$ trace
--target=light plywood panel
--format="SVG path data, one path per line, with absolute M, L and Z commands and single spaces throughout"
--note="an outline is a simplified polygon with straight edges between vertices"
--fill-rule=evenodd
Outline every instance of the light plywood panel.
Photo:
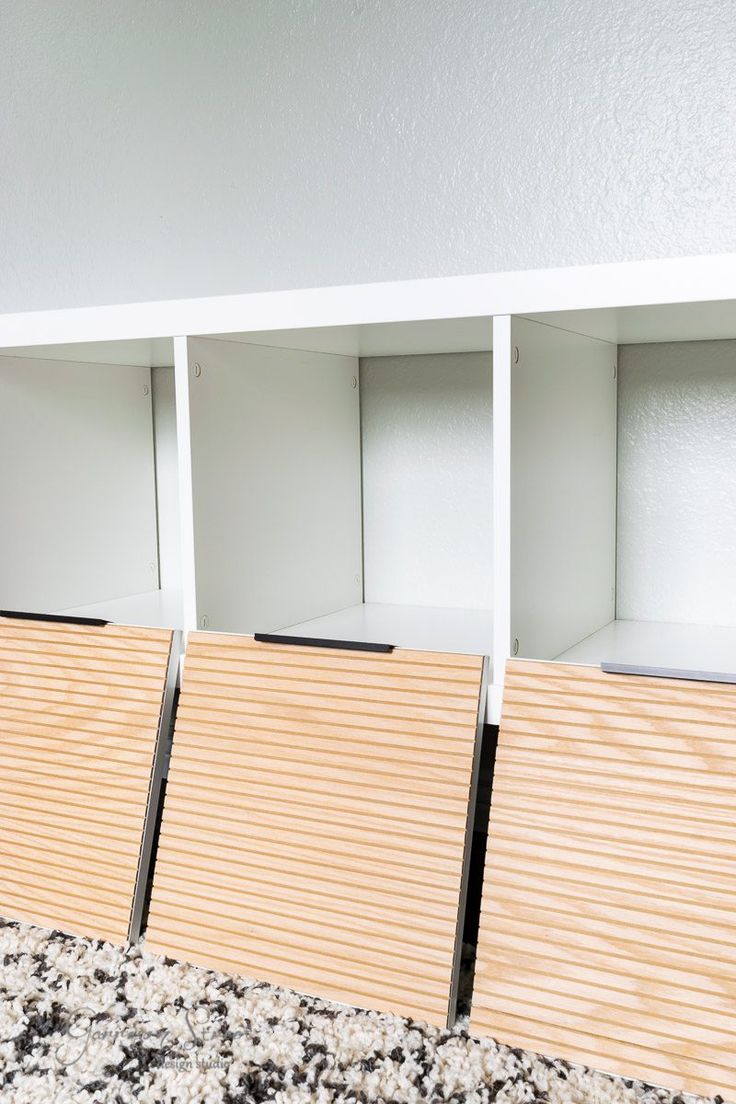
M 392 1011 L 444 1026 L 453 1013 L 466 872 L 469 815 L 475 780 L 478 719 L 484 690 L 484 660 L 480 657 L 404 651 L 381 653 L 257 642 L 250 637 L 198 633 L 190 635 L 172 755 L 146 940 L 148 950 L 357 1005 Z
M 676 1089 L 736 1099 L 736 685 L 602 673 L 597 667 L 511 660 L 508 665 L 492 799 L 471 1030 L 506 1043 Z
M 178 652 L 172 631 L 9 618 L 0 616 L 0 915 L 118 943 L 137 937 L 163 745 L 162 732 L 168 722 Z

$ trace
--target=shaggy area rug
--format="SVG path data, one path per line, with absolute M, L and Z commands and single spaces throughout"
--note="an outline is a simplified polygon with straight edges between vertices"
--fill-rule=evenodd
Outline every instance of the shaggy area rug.
M 684 1098 L 635 1082 L 625 1081 L 468 1036 L 462 1019 L 452 1031 L 438 1030 L 406 1019 L 348 1008 L 278 988 L 175 963 L 143 952 L 140 947 L 122 948 L 0 920 L 0 1104 L 255 1104 L 264 1100 L 284 1104 L 491 1104 L 676 1104 Z

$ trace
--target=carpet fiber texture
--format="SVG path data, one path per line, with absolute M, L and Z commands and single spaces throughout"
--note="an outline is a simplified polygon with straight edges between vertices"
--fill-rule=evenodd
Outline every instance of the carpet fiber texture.
M 469 1037 L 462 1020 L 449 1032 L 395 1017 L 340 1006 L 278 988 L 180 964 L 144 953 L 139 946 L 123 949 L 25 925 L 0 921 L 0 1104 L 256 1104 L 262 1100 L 286 1104 L 420 1104 L 533 1104 L 677 1104 L 683 1097 Z

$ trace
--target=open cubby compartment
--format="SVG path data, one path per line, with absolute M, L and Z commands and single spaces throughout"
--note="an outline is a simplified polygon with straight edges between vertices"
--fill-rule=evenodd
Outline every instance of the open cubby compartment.
M 493 639 L 493 559 L 492 322 L 489 317 L 191 337 L 177 343 L 177 388 L 188 407 L 189 442 L 181 441 L 191 466 L 193 556 L 189 626 L 233 633 L 263 632 L 391 645 L 413 649 L 491 655 Z
M 3 521 L 0 536 L 0 609 L 73 615 L 156 627 L 182 627 L 182 617 L 176 423 L 172 340 L 156 339 L 0 350 L 0 463 L 4 476 L 0 484 L 0 505 Z
M 655 670 L 734 676 L 736 670 L 736 307 L 731 301 L 585 311 L 511 319 L 511 652 L 525 657 L 588 664 L 610 663 Z

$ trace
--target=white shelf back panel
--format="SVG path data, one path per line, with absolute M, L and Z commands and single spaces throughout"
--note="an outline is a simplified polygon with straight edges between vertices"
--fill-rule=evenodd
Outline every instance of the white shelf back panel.
M 361 359 L 361 393 L 363 448 L 363 494 L 366 603 L 492 609 L 492 355 L 488 352 L 464 353 L 381 357 Z
M 511 638 L 518 638 L 520 656 L 549 660 L 613 619 L 615 598 L 616 490 L 616 346 L 521 318 L 512 320 L 511 344 L 519 349 L 518 364 L 512 355 L 511 502 Z
M 0 490 L 0 607 L 49 612 L 147 591 L 158 586 L 155 485 L 150 367 L 45 361 L 0 357 L 0 466 L 4 474 Z
M 359 602 L 362 596 L 360 422 L 357 358 L 195 337 L 188 342 L 195 558 L 198 623 L 223 632 L 269 631 L 288 623 L 310 619 Z
M 635 345 L 620 348 L 619 409 L 618 573 L 617 616 L 622 619 L 736 626 L 736 349 L 736 340 Z

